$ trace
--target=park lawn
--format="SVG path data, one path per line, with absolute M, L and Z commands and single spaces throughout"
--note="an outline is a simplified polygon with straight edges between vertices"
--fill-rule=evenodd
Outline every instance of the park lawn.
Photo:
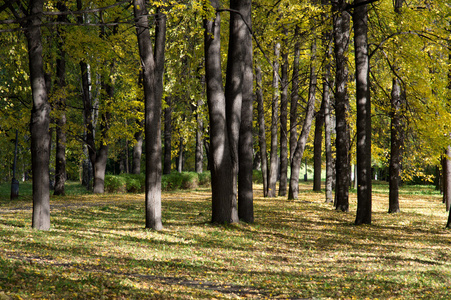
M 311 183 L 302 182 L 299 200 L 289 201 L 284 198 L 267 199 L 262 197 L 261 185 L 255 185 L 255 224 L 210 225 L 210 191 L 206 189 L 163 193 L 163 216 L 164 228 L 160 233 L 144 229 L 144 194 L 71 195 L 51 198 L 51 231 L 42 232 L 31 229 L 31 199 L 28 195 L 12 202 L 4 197 L 0 198 L 0 299 L 240 299 L 267 299 L 308 298 L 331 299 L 451 299 L 451 231 L 445 229 L 447 214 L 438 194 L 429 189 L 419 193 L 410 187 L 400 194 L 401 213 L 391 215 L 386 213 L 388 209 L 388 196 L 382 184 L 373 186 L 373 225 L 353 226 L 356 204 L 355 193 L 351 193 L 349 213 L 336 212 L 330 204 L 324 203 L 324 194 L 311 192 Z

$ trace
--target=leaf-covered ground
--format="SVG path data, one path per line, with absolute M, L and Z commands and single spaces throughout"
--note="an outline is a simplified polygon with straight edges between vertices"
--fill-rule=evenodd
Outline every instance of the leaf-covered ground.
M 158 232 L 144 230 L 144 196 L 121 194 L 96 196 L 83 195 L 52 198 L 51 231 L 41 232 L 31 229 L 31 199 L 27 197 L 14 201 L 0 199 L 0 299 L 250 299 L 290 299 L 299 298 L 332 299 L 451 299 L 451 263 L 448 258 L 451 251 L 451 232 L 445 229 L 447 214 L 438 194 L 421 187 L 406 189 L 401 194 L 401 213 L 390 215 L 386 213 L 388 209 L 388 195 L 384 186 L 375 186 L 373 197 L 373 225 L 353 226 L 356 211 L 355 194 L 351 194 L 351 207 L 349 213 L 336 212 L 331 205 L 325 203 L 323 194 L 310 192 L 311 185 L 302 182 L 299 201 L 289 201 L 283 198 L 267 199 L 262 197 L 261 186 L 255 186 L 255 225 L 242 224 L 223 226 L 210 224 L 210 193 L 208 189 L 163 194 L 164 231 Z

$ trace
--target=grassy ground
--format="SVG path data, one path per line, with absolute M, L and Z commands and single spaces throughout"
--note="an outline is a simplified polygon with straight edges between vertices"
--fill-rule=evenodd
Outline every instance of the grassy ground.
M 51 200 L 51 231 L 39 232 L 31 229 L 31 196 L 22 196 L 18 201 L 10 201 L 1 193 L 0 200 L 0 299 L 246 299 L 305 298 L 328 299 L 451 299 L 451 263 L 448 258 L 451 251 L 451 231 L 445 230 L 447 215 L 439 195 L 429 187 L 406 187 L 401 194 L 401 213 L 389 216 L 386 185 L 375 184 L 373 200 L 373 226 L 353 226 L 356 206 L 355 194 L 351 194 L 351 208 L 349 213 L 335 212 L 331 205 L 323 203 L 323 194 L 310 192 L 311 184 L 302 182 L 299 201 L 288 201 L 284 198 L 266 199 L 262 197 L 261 186 L 255 186 L 255 225 L 243 224 L 220 226 L 210 224 L 210 192 L 202 189 L 180 193 L 163 193 L 163 206 L 164 230 L 160 232 L 144 230 L 144 198 L 143 194 L 71 195 Z

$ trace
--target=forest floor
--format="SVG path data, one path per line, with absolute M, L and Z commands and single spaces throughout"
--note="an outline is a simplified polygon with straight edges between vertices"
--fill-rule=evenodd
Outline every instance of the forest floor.
M 163 230 L 159 232 L 144 229 L 144 194 L 71 195 L 51 198 L 51 230 L 44 232 L 31 229 L 31 196 L 22 196 L 13 202 L 0 194 L 0 299 L 248 299 L 451 299 L 451 231 L 445 229 L 447 214 L 439 194 L 429 186 L 405 186 L 401 192 L 400 199 L 401 213 L 388 214 L 388 193 L 386 184 L 375 183 L 373 187 L 373 225 L 355 226 L 356 196 L 351 192 L 349 213 L 336 212 L 331 204 L 324 203 L 324 193 L 313 193 L 311 182 L 301 182 L 299 201 L 289 201 L 281 197 L 273 199 L 263 198 L 261 185 L 255 185 L 255 224 L 210 225 L 211 196 L 209 189 L 163 193 Z

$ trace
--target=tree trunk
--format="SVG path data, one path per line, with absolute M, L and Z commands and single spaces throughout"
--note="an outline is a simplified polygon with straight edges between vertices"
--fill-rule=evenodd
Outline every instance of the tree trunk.
M 450 192 L 451 186 L 451 146 L 448 146 L 446 150 L 445 155 L 443 161 L 443 203 L 445 203 L 446 207 L 446 211 L 450 211 L 451 201 L 451 190 Z
M 41 25 L 40 16 L 43 11 L 43 0 L 30 0 L 30 4 L 29 8 L 31 13 L 25 29 L 25 34 L 27 39 L 31 88 L 33 104 L 31 115 L 30 129 L 31 133 L 31 146 L 33 185 L 33 199 L 32 228 L 40 230 L 50 230 L 50 208 L 49 201 L 50 197 L 49 184 L 49 140 L 50 106 L 47 99 L 46 83 L 45 79 L 40 26 Z
M 300 44 L 298 40 L 299 32 L 299 27 L 296 25 L 294 37 L 296 40 L 294 47 L 294 57 L 293 64 L 292 83 L 291 98 L 290 107 L 290 162 L 292 161 L 294 153 L 296 148 L 297 142 L 297 133 L 298 125 L 297 127 L 298 118 L 298 114 L 299 88 L 299 72 L 300 50 Z
M 369 70 L 368 41 L 367 37 L 368 25 L 367 4 L 362 4 L 367 0 L 355 0 L 357 6 L 354 10 L 353 19 L 356 74 L 357 120 L 357 179 L 358 183 L 357 194 L 357 213 L 355 223 L 356 225 L 363 224 L 371 224 L 372 206 L 371 146 L 371 108 L 369 84 Z
M 330 93 L 330 73 L 331 65 L 329 61 L 331 49 L 329 45 L 327 51 L 326 49 L 327 60 L 324 71 L 323 86 L 324 117 L 325 137 L 325 145 L 326 167 L 326 176 L 325 191 L 326 203 L 333 203 L 332 189 L 333 181 L 333 165 L 332 148 L 331 137 L 332 123 L 331 116 Z M 331 38 L 330 33 L 326 33 L 326 45 L 328 45 L 327 41 L 328 42 Z
M 172 144 L 172 100 L 170 96 L 167 96 L 165 99 L 167 106 L 164 110 L 164 161 L 163 174 L 170 174 L 171 172 L 171 168 L 172 160 L 171 156 Z
M 349 108 L 349 101 L 347 91 L 348 70 L 346 53 L 348 48 L 350 28 L 350 21 L 348 13 L 344 9 L 346 5 L 345 1 L 341 0 L 337 2 L 332 2 L 334 21 L 334 49 L 336 68 L 336 91 L 335 95 L 336 127 L 336 175 L 335 198 L 335 206 L 337 210 L 347 212 L 349 209 L 349 186 L 350 182 L 349 169 L 349 148 L 350 140 L 347 119 Z
M 279 192 L 279 196 L 287 196 L 287 183 L 288 161 L 288 132 L 287 128 L 288 116 L 288 44 L 287 40 L 288 30 L 284 27 L 283 32 L 284 37 L 283 44 L 282 60 L 281 73 L 281 85 L 280 108 L 280 173 Z
M 322 161 L 322 137 L 323 133 L 322 130 L 324 122 L 324 115 L 325 105 L 324 94 L 323 96 L 322 102 L 320 110 L 316 115 L 315 120 L 315 124 L 314 147 L 314 168 L 313 191 L 320 192 L 321 190 L 321 183 Z
M 201 116 L 202 111 L 201 107 L 204 105 L 203 101 L 199 98 L 197 102 L 196 115 L 196 121 L 197 125 L 196 134 L 196 140 L 195 161 L 195 169 L 196 173 L 202 173 L 203 171 L 203 135 L 204 127 L 202 115 Z
M 253 135 L 252 131 L 253 111 L 253 57 L 252 38 L 250 30 L 246 25 L 251 26 L 251 0 L 233 1 L 235 8 L 240 11 L 247 24 L 241 23 L 241 31 L 243 34 L 243 41 L 241 45 L 243 58 L 242 63 L 243 72 L 242 91 L 242 98 L 241 121 L 239 143 L 239 162 L 238 185 L 238 213 L 239 219 L 245 222 L 250 223 L 254 222 L 253 197 L 253 184 L 252 180 L 253 168 Z M 240 15 L 235 17 L 241 19 Z
M 161 207 L 161 133 L 160 129 L 161 125 L 161 99 L 157 99 L 157 78 L 156 66 L 152 50 L 152 44 L 149 29 L 149 24 L 147 18 L 148 12 L 147 12 L 144 0 L 134 0 L 134 11 L 138 41 L 139 51 L 143 75 L 143 83 L 145 102 L 145 131 L 146 141 L 145 145 L 146 149 L 146 177 L 145 200 L 146 222 L 146 228 L 157 230 L 162 230 Z
M 66 102 L 65 97 L 58 97 L 55 106 L 57 107 L 56 128 L 56 146 L 55 169 L 55 176 L 54 195 L 65 195 L 66 167 L 66 125 Z M 57 87 L 62 91 L 65 89 L 66 83 L 65 77 L 66 75 L 66 69 L 65 52 L 63 48 L 63 43 L 59 41 L 58 45 L 59 57 L 56 62 Z M 60 11 L 66 11 L 66 7 L 64 3 L 60 1 L 57 2 L 57 6 Z M 57 17 L 57 21 L 63 22 L 67 20 L 66 16 L 62 15 Z
M 314 62 L 316 58 L 316 39 L 312 41 L 311 55 L 310 78 L 308 101 L 303 127 L 301 133 L 297 142 L 297 145 L 291 161 L 291 169 L 288 199 L 298 199 L 299 185 L 299 177 L 300 169 L 304 152 L 311 126 L 314 114 L 315 109 L 317 77 Z
M 393 86 L 391 96 L 391 127 L 390 125 L 391 135 L 390 143 L 391 147 L 389 170 L 389 213 L 395 213 L 400 212 L 399 201 L 399 187 L 400 181 L 401 161 L 404 136 L 402 124 L 402 115 L 401 109 L 403 101 L 403 94 L 399 80 L 397 78 L 393 80 Z
M 280 43 L 276 43 L 274 47 L 274 52 L 275 58 L 273 64 L 273 87 L 274 93 L 272 101 L 272 107 L 271 130 L 271 138 L 270 161 L 269 171 L 268 186 L 268 191 L 267 195 L 272 198 L 276 196 L 276 187 L 278 172 L 278 130 L 279 90 L 278 92 L 279 86 L 279 76 L 278 74 L 279 70 L 279 66 L 278 59 L 280 55 Z
M 142 154 L 143 138 L 143 134 L 141 129 L 135 133 L 134 136 L 136 142 L 133 147 L 132 162 L 132 174 L 140 174 L 141 170 L 141 158 Z
M 178 173 L 181 173 L 183 171 L 184 153 L 184 149 L 183 144 L 184 142 L 182 137 L 180 137 L 179 142 L 178 156 L 176 158 L 176 169 Z
M 262 89 L 262 78 L 261 69 L 258 65 L 255 67 L 256 77 L 256 97 L 257 105 L 258 121 L 259 133 L 258 131 L 260 153 L 261 161 L 261 168 L 263 183 L 263 193 L 264 197 L 268 197 L 268 163 L 266 141 L 265 116 L 264 115 L 263 92 Z
M 214 20 L 204 20 L 204 25 L 205 31 L 204 38 L 206 86 L 207 96 L 207 103 L 209 108 L 210 126 L 210 159 L 212 194 L 212 222 L 220 224 L 238 222 L 238 215 L 232 214 L 236 209 L 233 188 L 233 175 L 232 164 L 226 118 L 226 106 L 221 73 L 220 16 L 217 12 Z M 219 0 L 211 0 L 211 4 L 215 9 L 219 8 Z

